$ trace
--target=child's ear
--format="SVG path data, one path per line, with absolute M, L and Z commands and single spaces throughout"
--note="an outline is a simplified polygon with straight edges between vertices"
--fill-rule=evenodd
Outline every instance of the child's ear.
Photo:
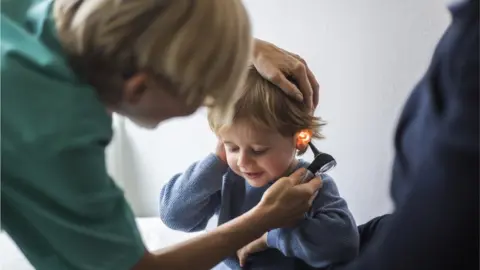
M 296 147 L 294 148 L 298 150 L 299 147 L 298 142 L 298 133 L 296 133 L 293 137 L 292 141 L 294 146 Z
M 135 104 L 139 102 L 142 96 L 145 92 L 147 88 L 147 74 L 143 73 L 137 73 L 132 76 L 126 80 L 124 88 L 124 102 L 128 103 L 129 104 Z
M 308 144 L 301 144 L 297 142 L 295 144 L 295 148 L 301 152 L 305 151 L 308 148 Z
M 299 131 L 294 135 L 296 149 L 300 151 L 305 151 L 308 147 L 308 145 L 310 141 L 312 138 L 312 130 L 308 129 L 304 129 Z

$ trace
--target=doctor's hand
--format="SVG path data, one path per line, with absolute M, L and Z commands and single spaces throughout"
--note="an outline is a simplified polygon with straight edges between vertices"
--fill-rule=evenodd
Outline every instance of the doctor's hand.
M 308 67 L 305 61 L 298 55 L 291 53 L 263 40 L 255 39 L 253 50 L 253 63 L 258 72 L 265 78 L 282 89 L 285 93 L 301 102 L 302 100 L 313 112 L 318 104 L 319 98 L 319 85 L 315 77 L 312 72 Z M 289 80 L 291 76 L 296 82 L 298 87 Z
M 289 227 L 295 224 L 304 217 L 304 215 L 310 208 L 317 190 L 321 188 L 323 182 L 319 176 L 304 184 L 300 184 L 302 179 L 306 172 L 306 169 L 302 168 L 296 171 L 288 177 L 279 178 L 263 195 L 261 200 L 251 211 L 264 216 L 263 221 L 266 224 L 262 224 L 269 229 L 272 229 L 284 227 Z

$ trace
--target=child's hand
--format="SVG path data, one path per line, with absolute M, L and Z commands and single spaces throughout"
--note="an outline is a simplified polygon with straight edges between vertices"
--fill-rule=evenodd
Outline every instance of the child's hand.
M 216 148 L 215 153 L 219 159 L 220 158 L 223 162 L 227 163 L 226 156 L 225 147 L 222 141 L 222 140 L 219 139 L 217 143 L 217 144 Z
M 263 236 L 252 242 L 236 252 L 239 259 L 240 265 L 242 267 L 244 267 L 246 263 L 248 256 L 251 254 L 265 250 L 268 248 L 267 243 L 267 234 L 266 232 Z

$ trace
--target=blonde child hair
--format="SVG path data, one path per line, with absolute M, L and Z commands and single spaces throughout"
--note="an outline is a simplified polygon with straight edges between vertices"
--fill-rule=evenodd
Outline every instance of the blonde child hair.
M 108 102 L 118 101 L 123 77 L 139 71 L 147 72 L 169 86 L 168 90 L 173 94 L 186 100 L 187 105 L 215 105 L 220 110 L 225 111 L 239 96 L 239 83 L 243 81 L 252 45 L 251 28 L 248 16 L 241 0 L 162 0 L 54 0 L 54 18 L 59 38 L 75 69 L 94 85 L 102 98 Z
M 276 86 L 261 76 L 255 68 L 250 66 L 248 70 L 246 80 L 243 86 L 243 94 L 235 104 L 232 117 L 228 118 L 221 114 L 222 112 L 214 108 L 210 108 L 208 112 L 208 119 L 210 127 L 214 133 L 218 134 L 223 128 L 227 128 L 232 125 L 237 121 L 244 120 L 256 127 L 261 128 L 265 128 L 277 132 L 286 137 L 295 136 L 296 133 L 304 129 L 310 129 L 312 132 L 312 138 L 322 139 L 321 128 L 326 124 L 318 117 L 313 116 L 306 105 L 288 97 Z M 297 150 L 297 154 L 301 156 L 307 149 Z

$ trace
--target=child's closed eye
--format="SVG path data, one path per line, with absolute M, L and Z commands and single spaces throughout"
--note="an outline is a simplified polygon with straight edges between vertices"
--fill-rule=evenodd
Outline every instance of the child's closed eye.
M 269 149 L 267 148 L 263 148 L 265 149 L 252 149 L 252 153 L 253 155 L 257 155 L 257 156 L 265 154 Z
M 228 152 L 234 153 L 239 151 L 239 148 L 237 147 L 227 147 Z

